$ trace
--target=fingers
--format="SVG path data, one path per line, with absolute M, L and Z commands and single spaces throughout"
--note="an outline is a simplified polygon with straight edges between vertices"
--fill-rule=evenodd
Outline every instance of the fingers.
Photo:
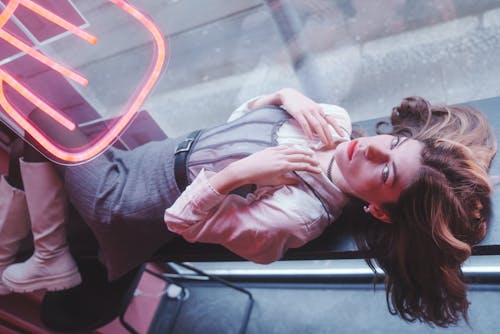
M 326 115 L 325 118 L 328 123 L 329 124 L 333 127 L 339 136 L 344 136 L 345 134 L 342 130 L 342 129 L 338 124 L 334 117 L 331 115 Z
M 269 149 L 273 149 L 286 155 L 300 155 L 313 158 L 312 157 L 314 156 L 314 152 L 300 147 L 295 146 L 279 145 L 281 146 L 277 146 L 269 148 Z
M 281 146 L 277 147 L 277 151 L 281 151 L 283 155 L 282 160 L 284 164 L 282 168 L 284 172 L 293 171 L 305 171 L 313 173 L 320 173 L 319 161 L 315 159 L 313 152 L 304 150 L 299 148 L 291 147 Z
M 319 162 L 313 158 L 311 157 L 296 155 L 291 155 L 288 159 L 289 164 L 287 169 L 293 170 L 295 171 L 299 170 L 300 171 L 306 171 L 314 173 L 318 173 L 321 171 L 319 167 Z
M 344 134 L 342 130 L 332 115 L 326 115 L 321 107 L 306 110 L 294 111 L 294 117 L 297 121 L 308 138 L 311 140 L 313 139 L 313 134 L 316 134 L 326 146 L 333 146 L 334 142 L 333 136 L 330 130 L 331 125 L 339 136 L 343 136 Z
M 321 137 L 323 143 L 329 146 L 333 145 L 334 141 L 333 136 L 330 130 L 327 122 L 323 113 L 322 115 L 319 119 L 319 123 L 322 133 L 322 135 L 320 135 L 320 139 Z
M 330 147 L 334 145 L 334 141 L 333 136 L 330 130 L 330 125 L 334 129 L 339 136 L 343 136 L 344 134 L 334 117 L 330 115 L 326 115 L 322 107 L 313 101 L 309 100 L 302 103 L 295 102 L 290 105 L 283 105 L 283 108 L 297 121 L 308 138 L 312 140 L 315 133 L 325 145 Z
M 328 123 L 322 110 L 321 111 L 317 111 L 308 115 L 308 122 L 310 126 L 324 144 L 328 146 L 333 145 L 334 140 L 329 128 Z
M 313 139 L 313 133 L 311 129 L 311 127 L 308 120 L 301 114 L 300 114 L 295 117 L 295 118 L 305 133 L 307 137 L 311 140 Z
M 294 185 L 299 183 L 299 180 L 296 178 L 282 176 L 278 178 L 278 180 L 279 184 L 284 185 Z
M 321 170 L 318 165 L 314 165 L 310 163 L 306 162 L 291 162 L 288 166 L 289 171 L 299 171 L 312 173 L 316 174 L 320 174 Z

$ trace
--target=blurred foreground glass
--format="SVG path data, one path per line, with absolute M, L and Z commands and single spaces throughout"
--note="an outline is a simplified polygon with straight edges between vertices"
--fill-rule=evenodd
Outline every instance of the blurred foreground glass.
M 2 120 L 23 138 L 28 133 L 32 143 L 49 158 L 61 163 L 80 163 L 91 159 L 109 147 L 132 121 L 163 71 L 167 57 L 166 45 L 162 34 L 150 18 L 123 0 L 101 1 L 106 8 L 106 19 L 118 24 L 118 35 L 123 34 L 122 43 L 110 42 L 99 28 L 99 21 L 89 21 L 78 9 L 77 5 L 70 1 L 53 1 L 9 0 L 3 7 L 0 17 L 1 60 L 0 75 L 0 104 Z M 110 68 L 100 73 L 103 77 L 113 77 L 127 98 L 120 101 L 115 100 L 112 108 L 102 105 L 100 96 L 108 94 L 109 87 L 100 85 L 99 76 L 88 80 L 82 66 L 89 58 L 104 57 L 99 52 L 108 53 L 116 48 L 125 49 L 130 47 L 130 37 L 125 27 L 134 30 L 134 36 L 148 53 L 130 75 L 124 76 Z M 109 121 L 100 123 L 100 128 L 83 136 L 73 134 L 80 131 L 85 124 L 102 118 L 104 109 Z M 84 28 L 97 28 L 95 32 L 88 32 Z M 40 114 L 35 118 L 30 115 L 35 112 Z M 48 117 L 39 117 L 42 112 Z M 69 139 L 78 136 L 78 141 Z

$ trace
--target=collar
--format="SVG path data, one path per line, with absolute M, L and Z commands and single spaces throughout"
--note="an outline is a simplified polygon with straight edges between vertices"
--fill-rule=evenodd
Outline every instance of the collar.
M 349 197 L 340 190 L 337 185 L 330 181 L 327 176 L 323 173 L 317 174 L 306 172 L 298 171 L 297 174 L 306 182 L 313 188 L 316 193 L 321 199 L 324 204 L 335 219 L 339 216 L 341 212 L 343 207 L 348 203 Z

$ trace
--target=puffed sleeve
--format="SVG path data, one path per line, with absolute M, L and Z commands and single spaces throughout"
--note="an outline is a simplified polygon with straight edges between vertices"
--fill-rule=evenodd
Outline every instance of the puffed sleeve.
M 232 112 L 227 121 L 228 122 L 230 122 L 235 120 L 241 117 L 245 114 L 249 112 L 250 110 L 248 107 L 249 104 L 263 96 L 261 95 L 256 97 L 255 97 L 248 100 L 242 104 Z
M 320 234 L 323 229 L 317 226 L 326 226 L 328 220 L 321 208 L 320 204 L 300 189 L 292 186 L 272 187 L 263 187 L 244 198 L 237 195 L 220 195 L 210 185 L 208 172 L 202 171 L 172 206 L 165 211 L 165 222 L 169 230 L 183 236 L 188 242 L 202 242 L 220 244 L 242 257 L 257 263 L 268 263 L 280 259 L 287 249 L 299 247 Z M 304 204 L 308 209 L 304 213 Z

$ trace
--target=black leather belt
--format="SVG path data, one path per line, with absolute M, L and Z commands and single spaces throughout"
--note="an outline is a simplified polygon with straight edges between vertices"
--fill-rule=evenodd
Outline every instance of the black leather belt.
M 193 143 L 198 137 L 201 131 L 202 130 L 196 130 L 187 135 L 185 139 L 177 145 L 175 152 L 174 173 L 177 185 L 180 191 L 183 192 L 186 188 L 188 184 L 186 160 L 189 152 Z

